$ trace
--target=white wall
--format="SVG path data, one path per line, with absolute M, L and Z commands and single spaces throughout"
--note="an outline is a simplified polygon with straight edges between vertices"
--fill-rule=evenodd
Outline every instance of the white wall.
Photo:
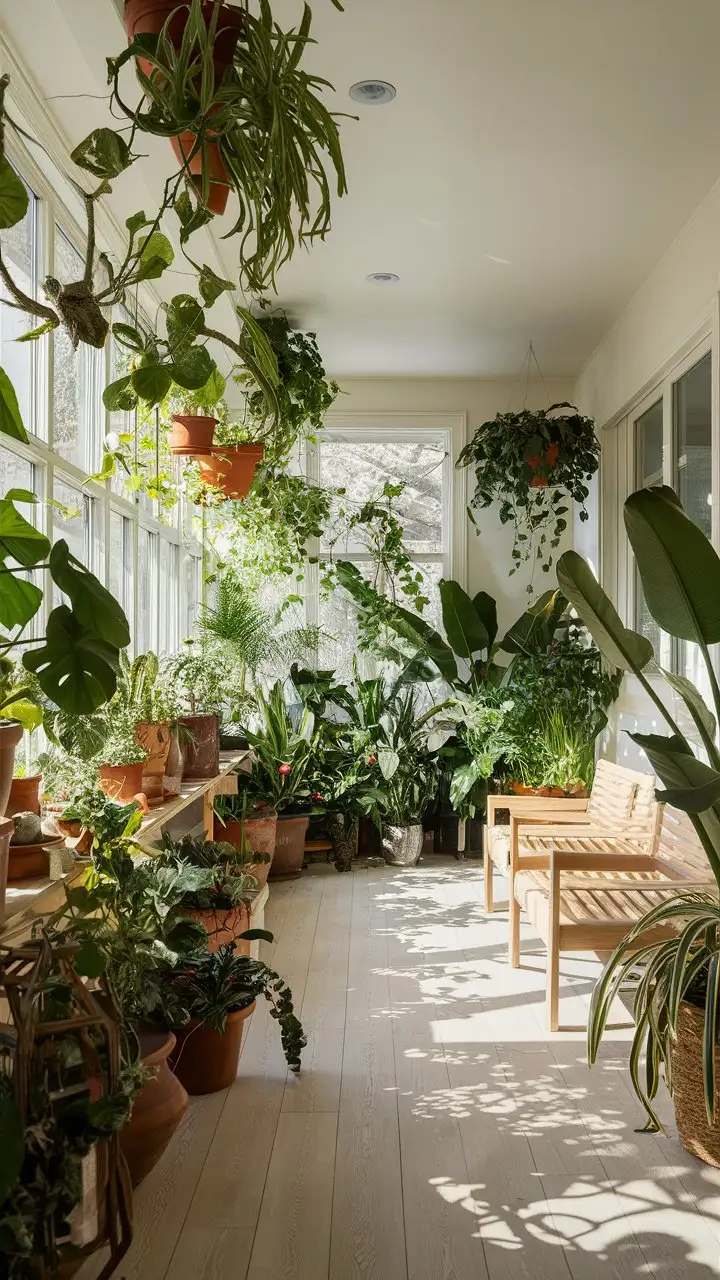
M 372 378 L 374 379 L 341 379 L 342 392 L 335 407 L 341 412 L 380 414 L 384 412 L 410 414 L 414 413 L 465 414 L 468 440 L 484 422 L 509 408 L 520 410 L 525 402 L 526 388 L 524 379 Z M 527 605 L 528 571 L 520 571 L 510 578 L 512 536 L 510 526 L 502 527 L 493 508 L 476 514 L 482 531 L 478 537 L 468 521 L 468 588 L 472 594 L 483 588 L 497 599 L 500 629 L 508 627 Z M 530 380 L 527 397 L 528 407 L 544 407 L 549 403 L 571 398 L 572 387 L 569 381 L 549 380 L 545 386 L 538 380 Z M 455 473 L 454 502 L 465 505 L 464 469 Z M 554 585 L 554 574 L 537 576 L 537 591 Z M 474 477 L 471 471 L 467 476 L 468 492 L 472 493 Z

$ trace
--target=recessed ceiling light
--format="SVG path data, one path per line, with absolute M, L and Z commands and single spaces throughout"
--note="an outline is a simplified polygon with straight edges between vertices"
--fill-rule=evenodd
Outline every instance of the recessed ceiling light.
M 380 284 L 390 284 L 399 283 L 400 278 L 397 274 L 389 272 L 377 272 L 369 274 L 366 278 L 368 282 Z
M 351 99 L 364 105 L 383 105 L 392 101 L 396 96 L 396 89 L 391 83 L 380 80 L 366 80 L 355 83 L 349 91 Z

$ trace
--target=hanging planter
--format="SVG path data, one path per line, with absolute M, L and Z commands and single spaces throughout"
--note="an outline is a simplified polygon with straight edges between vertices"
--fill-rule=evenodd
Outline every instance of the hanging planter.
M 175 49 L 179 50 L 189 15 L 189 3 L 183 4 L 175 0 L 125 0 L 124 23 L 129 42 L 139 36 L 147 35 L 159 36 L 169 18 L 168 35 Z M 215 85 L 219 86 L 233 59 L 238 42 L 245 29 L 245 10 L 223 3 L 219 12 L 213 49 L 213 64 L 215 72 Z M 208 27 L 216 7 L 215 0 L 201 0 L 201 10 L 204 23 Z M 148 77 L 154 65 L 146 59 L 138 57 L 136 61 L 139 68 Z
M 526 561 L 540 562 L 543 572 L 549 573 L 556 549 L 567 526 L 571 499 L 580 506 L 579 517 L 583 522 L 589 518 L 585 505 L 589 492 L 588 483 L 599 466 L 599 446 L 593 420 L 582 415 L 566 401 L 545 409 L 503 413 L 482 425 L 460 455 L 457 466 L 473 466 L 477 484 L 467 512 L 477 528 L 473 511 L 498 503 L 500 523 L 514 525 L 511 575 Z
M 217 419 L 206 415 L 187 415 L 173 414 L 169 445 L 171 454 L 178 456 L 203 457 L 212 453 L 213 439 Z
M 196 151 L 197 135 L 190 131 L 185 131 L 170 140 L 174 152 L 179 162 L 186 166 L 198 195 L 205 207 L 213 214 L 222 215 L 226 208 L 231 188 L 231 176 L 222 158 L 219 143 L 211 137 L 206 136 Z
M 215 448 L 210 455 L 200 459 L 200 476 L 204 484 L 221 492 L 227 499 L 243 499 L 248 495 L 252 486 L 257 468 L 262 461 L 265 447 L 261 444 L 248 443 L 232 447 Z

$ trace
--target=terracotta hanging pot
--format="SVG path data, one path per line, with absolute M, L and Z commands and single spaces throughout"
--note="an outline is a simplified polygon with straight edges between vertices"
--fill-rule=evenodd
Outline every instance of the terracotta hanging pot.
M 166 720 L 158 722 L 140 722 L 136 725 L 135 736 L 139 744 L 147 753 L 147 757 L 142 766 L 142 789 L 151 807 L 161 803 L 164 797 L 164 781 L 167 760 L 171 744 L 170 722 Z
M 249 956 L 251 945 L 250 940 L 240 940 L 240 935 L 249 929 L 251 920 L 249 905 L 242 903 L 235 907 L 227 909 L 182 909 L 185 915 L 202 923 L 208 935 L 208 952 L 215 953 L 223 946 L 233 943 L 235 954 Z
M 21 778 L 13 778 L 6 807 L 8 815 L 27 812 L 40 813 L 39 792 L 42 775 L 32 775 Z
M 143 1087 L 134 1100 L 130 1122 L 120 1135 L 120 1144 L 129 1168 L 133 1187 L 143 1180 L 158 1161 L 179 1124 L 188 1106 L 188 1094 L 178 1078 L 171 1071 L 168 1060 L 176 1042 L 174 1034 L 153 1029 L 140 1029 L 139 1034 L 141 1050 L 140 1063 L 145 1067 L 155 1069 L 155 1074 Z
M 180 723 L 189 730 L 190 737 L 185 746 L 185 757 L 184 778 L 213 778 L 219 773 L 219 717 L 215 715 L 188 715 L 180 718 Z
M 168 28 L 168 34 L 175 48 L 179 49 L 189 13 L 189 3 L 178 5 L 178 0 L 125 0 L 124 23 L 129 42 L 139 35 L 159 35 L 169 17 L 173 15 Z M 244 11 L 228 4 L 223 4 L 218 19 L 213 54 L 216 85 L 218 85 L 232 62 L 236 47 L 245 27 Z M 214 6 L 213 0 L 202 0 L 201 7 L 204 22 L 209 25 Z M 138 65 L 148 77 L 153 68 L 147 59 L 137 58 Z
M 288 878 L 300 874 L 303 865 L 305 838 L 309 822 L 308 816 L 290 816 L 278 815 L 274 857 L 270 872 L 270 879 Z
M 132 765 L 118 766 L 101 765 L 97 772 L 98 787 L 111 799 L 123 803 L 128 803 L 144 790 L 142 784 L 144 763 L 140 762 Z
M 201 479 L 206 484 L 220 490 L 228 499 L 243 499 L 247 496 L 253 483 L 256 471 L 264 456 L 264 446 L 260 444 L 244 444 L 234 447 L 215 447 L 211 455 L 201 459 L 200 464 Z
M 192 1020 L 185 1026 L 176 1030 L 176 1046 L 171 1059 L 173 1070 L 189 1094 L 200 1095 L 217 1092 L 231 1086 L 237 1077 L 242 1038 L 246 1023 L 256 1007 L 254 1001 L 248 1007 L 228 1013 L 225 1031 L 221 1034 L 197 1020 Z
M 179 163 L 186 165 L 197 193 L 206 208 L 214 214 L 220 215 L 224 213 L 229 196 L 231 179 L 230 174 L 222 158 L 219 143 L 206 136 L 203 145 L 193 154 L 196 143 L 196 135 L 191 131 L 184 131 L 178 135 L 170 139 L 173 150 Z M 204 183 L 203 178 L 206 173 L 208 178 L 207 198 L 204 197 Z
M 207 415 L 185 415 L 173 414 L 172 419 L 172 426 L 169 439 L 169 448 L 172 455 L 179 456 L 201 457 L 210 453 L 212 449 L 214 432 L 217 419 Z
M 16 748 L 22 738 L 23 732 L 21 725 L 11 722 L 0 722 L 0 818 L 6 814 L 10 792 L 13 780 L 15 753 Z

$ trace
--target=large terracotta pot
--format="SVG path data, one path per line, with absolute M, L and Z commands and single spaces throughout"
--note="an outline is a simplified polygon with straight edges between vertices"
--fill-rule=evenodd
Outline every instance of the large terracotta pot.
M 212 449 L 214 431 L 217 419 L 206 415 L 183 415 L 173 414 L 172 419 L 172 425 L 169 441 L 169 449 L 172 454 L 178 456 L 203 456 L 209 453 Z
M 49 837 L 42 842 L 25 845 L 16 845 L 10 844 L 8 851 L 7 876 L 8 882 L 16 882 L 34 878 L 45 877 L 49 875 L 50 853 L 54 845 L 58 847 L 64 847 L 65 843 L 64 839 L 56 840 Z
M 303 864 L 305 839 L 309 822 L 308 816 L 289 816 L 279 815 L 277 821 L 277 830 L 274 857 L 270 872 L 270 879 L 288 878 L 300 874 Z
M 5 920 L 5 902 L 8 873 L 9 841 L 14 829 L 11 818 L 0 818 L 0 924 Z
M 0 817 L 4 816 L 7 810 L 9 796 L 13 780 L 15 749 L 22 738 L 23 730 L 19 724 L 0 721 Z
M 205 910 L 184 908 L 184 914 L 202 922 L 208 935 L 208 951 L 215 954 L 222 946 L 232 943 L 236 954 L 249 956 L 251 945 L 250 940 L 239 940 L 240 935 L 250 928 L 250 907 L 243 903 L 231 909 Z
M 184 778 L 206 778 L 215 777 L 219 771 L 219 719 L 217 715 L 182 716 L 180 723 L 190 731 L 192 739 L 185 744 L 185 757 Z
M 228 498 L 241 499 L 247 496 L 254 480 L 256 469 L 264 455 L 264 446 L 260 444 L 244 444 L 233 448 L 215 447 L 211 455 L 200 459 L 200 472 L 203 482 L 218 489 Z
M 13 778 L 6 807 L 8 815 L 27 812 L 40 813 L 39 791 L 42 775 L 31 775 L 21 778 Z
M 246 1008 L 232 1012 L 228 1015 L 225 1031 L 221 1034 L 197 1020 L 192 1020 L 185 1026 L 176 1030 L 177 1043 L 172 1058 L 173 1070 L 190 1095 L 199 1095 L 213 1093 L 229 1087 L 236 1080 L 243 1033 L 247 1020 L 255 1009 L 255 1001 Z
M 162 802 L 164 794 L 164 781 L 167 760 L 171 745 L 170 722 L 166 720 L 159 722 L 138 722 L 135 731 L 136 740 L 147 751 L 147 757 L 142 766 L 142 784 L 141 789 L 146 796 L 150 805 L 156 805 Z
M 239 821 L 230 821 L 223 824 L 216 815 L 214 825 L 214 840 L 228 842 L 239 851 L 243 845 L 243 828 L 246 845 L 255 853 L 270 855 L 271 862 L 254 862 L 247 868 L 257 879 L 259 889 L 263 888 L 267 882 L 275 850 L 277 822 L 277 816 L 274 811 L 270 811 L 267 816 L 247 819 L 243 822 Z
M 137 794 L 142 792 L 143 770 L 144 766 L 143 761 L 133 765 L 119 766 L 102 765 L 98 768 L 97 775 L 98 786 L 108 797 L 121 803 L 129 803 Z
M 152 1029 L 141 1029 L 140 1034 L 142 1066 L 156 1069 L 156 1074 L 143 1087 L 134 1101 L 130 1123 L 120 1134 L 121 1147 L 127 1161 L 134 1187 L 147 1175 L 159 1159 L 179 1124 L 188 1106 L 188 1093 L 171 1070 L 167 1060 L 176 1043 L 174 1034 Z
M 125 0 L 124 22 L 128 40 L 143 34 L 158 35 L 173 11 L 177 11 L 171 21 L 168 32 L 175 48 L 179 48 L 188 16 L 189 6 L 179 7 L 178 0 Z M 224 4 L 221 9 L 213 52 L 213 59 L 217 85 L 232 62 L 238 41 L 244 29 L 244 15 L 240 9 Z M 202 0 L 202 12 L 207 26 L 213 11 L 213 0 Z M 137 62 L 146 75 L 150 74 L 153 65 L 146 59 L 138 57 Z
M 708 1124 L 704 1098 L 703 1065 L 703 1040 L 705 1017 L 704 1010 L 682 1001 L 679 1012 L 676 1041 L 673 1049 L 672 1066 L 672 1085 L 678 1134 L 685 1148 L 705 1163 L 720 1169 L 720 1115 L 717 1115 L 712 1127 Z M 716 1044 L 714 1055 L 714 1070 L 716 1094 L 720 1084 L 720 1052 Z
M 170 741 L 168 755 L 165 766 L 165 773 L 163 781 L 164 796 L 169 797 L 180 795 L 182 790 L 182 780 L 185 767 L 185 748 L 180 740 L 177 730 L 173 729 L 170 734 Z

